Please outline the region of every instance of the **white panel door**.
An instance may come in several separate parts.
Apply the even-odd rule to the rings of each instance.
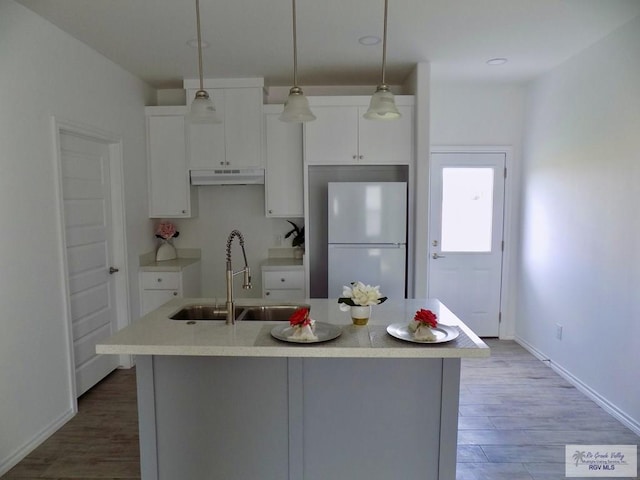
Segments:
[[[111,355],[96,355],[95,344],[109,337],[116,329],[116,314],[113,276],[110,272],[112,254],[111,243],[112,236],[111,225],[109,155],[108,146],[97,141],[63,132],[60,136],[61,159],[67,265],[76,375],[76,394],[80,396],[118,366],[118,357]]]
[[[501,292],[505,154],[501,153],[434,153],[431,158],[429,247],[430,251],[429,263],[428,296],[439,299],[480,336],[498,336]]]

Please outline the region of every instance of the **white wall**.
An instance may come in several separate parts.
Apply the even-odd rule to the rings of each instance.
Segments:
[[[512,145],[517,152],[521,144],[525,98],[525,86],[506,84],[502,85],[442,82],[432,80],[431,87],[431,144],[435,146],[449,145],[453,146],[500,145]]]
[[[215,297],[224,299],[226,294],[225,272],[226,262],[226,241],[232,230],[237,229],[243,234],[248,263],[252,273],[252,290],[241,290],[242,276],[236,276],[234,280],[234,294],[235,298],[250,297],[262,297],[260,263],[268,257],[268,248],[277,246],[290,247],[291,239],[282,238],[292,227],[285,219],[265,217],[264,185],[228,185],[226,186],[198,186],[199,216],[191,219],[171,219],[181,234],[175,241],[175,245],[180,248],[200,248],[202,261],[202,296],[207,297]],[[238,240],[234,239],[232,247],[232,262],[234,270],[239,270],[243,265],[243,259]],[[303,219],[290,219],[300,227],[304,224]],[[277,245],[281,239],[283,244]]]
[[[640,217],[638,213],[640,192],[640,17],[539,79],[531,87],[528,103],[523,166],[521,272],[519,283],[516,334],[567,374],[583,384],[640,431],[640,250]],[[556,324],[563,325],[563,340],[556,340]]]
[[[503,284],[503,302],[502,321],[500,333],[501,338],[513,338],[515,321],[515,290],[512,286],[517,274],[518,259],[517,255],[518,231],[519,223],[517,218],[520,178],[520,165],[523,125],[525,111],[526,89],[523,85],[507,84],[500,85],[440,82],[432,80],[431,95],[431,135],[432,151],[434,146],[510,146],[512,154],[507,183],[505,221],[505,244],[506,280]]]
[[[151,227],[146,216],[146,191],[138,186],[146,184],[143,104],[154,94],[148,86],[35,14],[11,0],[3,0],[0,5],[0,223],[2,230],[0,237],[0,360],[0,475],[20,459],[71,413],[73,408],[67,330],[63,311],[64,301],[62,255],[55,190],[57,181],[55,169],[51,115],[123,136],[123,143],[129,264],[131,279],[132,317],[137,317],[138,302],[136,293],[137,255],[153,248]]]

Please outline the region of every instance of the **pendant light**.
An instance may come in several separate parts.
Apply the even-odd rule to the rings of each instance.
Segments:
[[[298,87],[297,80],[297,51],[296,18],[296,0],[292,0],[293,22],[293,41],[294,67],[293,86],[290,90],[289,95],[285,103],[283,111],[279,119],[284,122],[300,123],[315,120],[315,116],[310,110],[308,101],[301,88]]]
[[[199,0],[196,0],[197,34],[197,41],[199,68],[199,90],[195,93],[195,97],[191,105],[189,117],[191,123],[203,124],[222,123],[216,114],[216,110],[214,104],[207,91],[204,90],[203,83],[202,41],[201,38],[200,15]]]
[[[401,115],[396,106],[394,101],[394,97],[389,87],[385,82],[386,54],[387,30],[388,4],[388,0],[385,0],[384,7],[384,22],[383,45],[382,70],[381,83],[377,86],[376,91],[371,98],[369,109],[364,115],[364,119],[377,120],[392,120],[399,119]]]

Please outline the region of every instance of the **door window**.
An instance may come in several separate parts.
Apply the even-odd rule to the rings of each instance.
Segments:
[[[493,210],[494,168],[490,167],[468,168],[454,168],[444,167],[442,171],[442,211],[441,252],[491,252],[492,238]]]

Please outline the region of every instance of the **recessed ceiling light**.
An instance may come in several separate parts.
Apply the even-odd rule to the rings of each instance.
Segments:
[[[503,65],[507,63],[509,59],[505,58],[493,58],[486,61],[487,64],[492,66]]]
[[[359,43],[366,46],[373,46],[377,45],[381,43],[381,38],[377,36],[372,35],[368,35],[366,36],[360,37],[358,40]]]
[[[192,39],[185,43],[187,43],[187,45],[193,48],[197,48],[198,46],[198,40],[196,39]],[[211,47],[209,46],[211,45],[207,42],[203,40],[202,39],[201,46],[203,49]]]

